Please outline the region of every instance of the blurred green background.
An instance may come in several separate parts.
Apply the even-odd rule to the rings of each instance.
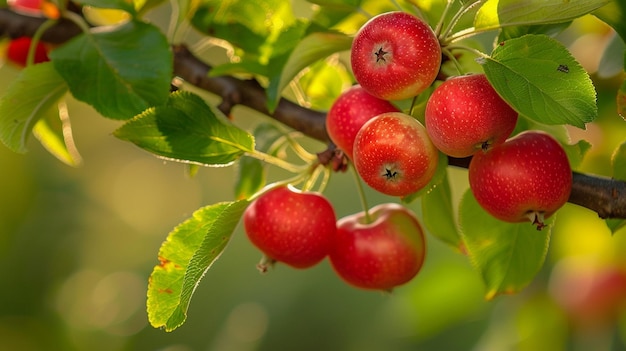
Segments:
[[[428,255],[422,271],[414,280],[388,294],[354,289],[339,280],[326,260],[310,270],[297,270],[279,265],[267,275],[260,275],[254,267],[261,256],[239,227],[225,252],[205,276],[192,299],[187,322],[171,334],[148,326],[145,308],[147,280],[157,261],[157,251],[170,230],[201,206],[232,199],[236,168],[201,168],[196,177],[189,177],[183,165],[160,160],[110,135],[121,124],[99,117],[91,108],[79,102],[68,101],[77,145],[85,161],[80,168],[71,168],[57,161],[33,139],[28,155],[17,155],[0,146],[0,350],[88,350],[92,351],[141,350],[179,351],[316,350],[376,351],[391,350],[626,350],[626,282],[615,293],[621,296],[609,307],[610,317],[593,317],[593,312],[577,319],[567,311],[568,293],[585,291],[590,280],[564,284],[568,277],[579,277],[603,267],[626,269],[626,230],[612,235],[595,213],[569,204],[559,213],[546,263],[534,282],[520,294],[485,301],[482,280],[466,257],[428,236]],[[616,114],[615,94],[625,75],[603,76],[599,72],[601,54],[613,34],[596,20],[586,16],[560,37],[595,79],[601,115],[586,131],[571,130],[573,142],[583,137],[594,145],[579,170],[610,176],[610,155],[626,138],[626,122]],[[341,217],[361,210],[351,174],[334,174],[326,192]],[[451,168],[455,204],[467,186],[466,170]],[[239,107],[234,112],[236,123],[250,127],[266,118]],[[0,68],[0,91],[20,72],[6,65]],[[396,200],[367,191],[370,204]],[[324,145],[312,141],[307,144],[312,152],[323,151]],[[411,204],[412,209],[419,214],[419,204]]]

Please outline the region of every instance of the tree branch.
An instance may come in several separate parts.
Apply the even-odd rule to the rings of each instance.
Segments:
[[[233,107],[237,105],[247,106],[272,118],[315,139],[325,142],[329,141],[325,126],[325,113],[308,109],[282,98],[274,112],[267,110],[265,90],[255,80],[242,80],[231,76],[209,77],[211,67],[197,58],[183,45],[176,45],[172,48],[174,55],[174,74],[187,82],[221,97],[222,101],[218,107],[225,115],[230,115]],[[619,218],[626,219],[626,182],[604,177],[573,172],[573,187],[569,202],[585,207],[598,213],[601,218]],[[7,35],[11,37],[32,36],[44,20],[20,15],[6,9],[0,9],[0,35]],[[53,43],[63,43],[82,32],[72,22],[61,21],[45,33],[42,40]],[[467,168],[471,158],[449,158],[449,165]]]

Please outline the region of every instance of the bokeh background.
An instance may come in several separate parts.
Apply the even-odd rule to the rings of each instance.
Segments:
[[[186,324],[169,334],[148,325],[145,307],[147,280],[157,262],[157,253],[168,232],[202,206],[232,199],[236,168],[202,168],[191,178],[184,165],[163,161],[111,135],[120,123],[100,118],[89,106],[70,100],[68,104],[77,144],[85,163],[77,169],[58,162],[33,139],[27,154],[19,156],[0,146],[0,350],[180,351],[315,350],[376,351],[385,350],[626,350],[626,274],[626,230],[613,235],[595,213],[569,204],[559,212],[546,262],[533,283],[521,293],[485,301],[482,280],[467,258],[428,235],[428,254],[422,272],[412,281],[389,294],[358,290],[347,285],[335,275],[327,260],[309,270],[297,270],[280,265],[263,276],[254,267],[262,255],[248,242],[240,225],[223,255],[208,271],[192,299]],[[587,139],[593,146],[579,170],[609,176],[611,153],[626,140],[626,123],[616,112],[615,94],[624,77],[620,67],[611,74],[603,73],[602,53],[615,34],[590,15],[578,21],[559,37],[592,75],[598,90],[600,117],[585,130],[571,130],[572,140]],[[339,217],[360,211],[352,174],[334,174],[326,191]],[[603,293],[574,315],[570,309],[606,271]],[[466,170],[450,168],[455,203],[467,187]],[[235,123],[248,127],[268,119],[243,108],[235,109]],[[5,64],[0,69],[0,92],[20,71]],[[367,191],[370,204],[397,200]],[[311,152],[323,151],[325,145],[310,140],[306,144]],[[419,215],[419,203],[409,205]]]

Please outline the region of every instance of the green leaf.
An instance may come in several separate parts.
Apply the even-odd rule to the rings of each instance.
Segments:
[[[607,78],[614,77],[622,73],[625,69],[624,62],[626,49],[626,45],[622,39],[617,35],[613,35],[601,56],[602,56],[599,64],[597,73],[600,78]]]
[[[309,66],[305,73],[301,75],[297,82],[304,96],[305,104],[308,108],[320,111],[328,111],[334,102],[341,93],[343,91],[352,85],[352,77],[344,65],[336,58],[319,61]]]
[[[498,43],[511,39],[520,37],[527,34],[543,34],[552,37],[554,37],[559,34],[563,31],[570,26],[571,22],[561,22],[563,23],[550,24],[527,26],[511,26],[502,28],[498,37]]]
[[[190,92],[184,91],[178,91],[172,94],[165,105],[151,108],[129,121],[114,132],[115,136],[123,140],[129,141],[154,154],[174,161],[211,166],[218,166],[229,165],[246,152],[254,152],[254,138],[248,133],[222,119],[218,118],[202,98]]]
[[[204,274],[219,257],[227,245],[238,222],[249,202],[243,200],[235,202],[224,202],[201,208],[194,212],[193,216],[175,228],[168,236],[159,251],[158,257],[160,264],[155,266],[149,280],[147,306],[149,322],[156,328],[162,327],[168,332],[175,329],[184,323],[191,297]]]
[[[611,157],[612,175],[614,179],[622,180],[626,180],[626,142],[624,142],[615,149]],[[615,233],[626,225],[626,219],[607,219],[606,222],[607,226],[613,234]]]
[[[213,37],[225,40],[235,47],[248,54],[252,54],[260,63],[267,64],[274,48],[272,44],[276,41],[281,32],[289,29],[296,21],[290,2],[281,0],[259,0],[255,1],[243,0],[202,0],[192,19],[192,24],[201,32]]]
[[[617,111],[620,116],[625,120],[626,120],[626,78],[622,83],[621,87],[618,91],[616,99],[617,107]]]
[[[496,29],[507,26],[523,26],[567,22],[589,13],[607,4],[611,0],[527,0],[523,1],[517,0],[487,0],[478,11],[474,20],[474,27],[478,30],[485,30]]]
[[[71,125],[66,104],[61,102],[58,109],[49,109],[45,116],[37,122],[33,129],[33,133],[45,149],[61,161],[70,166],[76,167],[82,164],[82,158],[78,152],[73,138]]]
[[[97,28],[88,33],[77,36],[62,46],[52,51],[50,56],[58,72],[68,83],[71,93],[78,99],[91,105],[104,116],[116,119],[129,119],[149,107],[164,103],[168,97],[172,75],[172,54],[167,40],[158,28],[150,24],[136,21],[131,21],[116,27]]]
[[[448,177],[446,175],[441,183],[422,196],[422,212],[424,224],[427,230],[434,236],[444,242],[458,249],[461,242],[455,219],[455,215],[452,203],[451,191]]]
[[[602,7],[592,14],[597,17],[603,21],[608,24],[619,34],[623,41],[626,41],[626,3],[623,1],[611,1],[607,5]]]
[[[245,199],[249,198],[261,189],[266,183],[266,172],[265,165],[260,159],[249,157],[245,157],[240,160],[238,167],[237,177],[235,185],[235,197],[238,199]],[[253,132],[257,150],[271,155],[276,156],[284,143],[277,145],[277,141],[285,136],[285,133],[278,128],[272,123],[262,123],[257,126]]]
[[[622,180],[626,180],[626,142],[624,142],[615,149],[613,153],[611,158],[611,162],[613,174],[612,173],[613,178]]]
[[[29,66],[22,70],[18,78],[11,83],[4,95],[0,99],[0,141],[14,152],[23,153],[27,151],[26,144],[33,128],[40,119],[56,109],[59,101],[69,89],[61,77],[55,70],[52,64],[48,62]]]
[[[530,222],[524,223],[508,223],[495,219],[480,207],[470,190],[467,190],[462,199],[459,210],[461,233],[469,256],[472,262],[480,271],[487,288],[486,298],[491,299],[500,294],[507,294],[519,292],[530,283],[543,265],[549,244],[551,225],[539,232]]]
[[[423,188],[412,194],[410,194],[401,198],[402,202],[407,204],[412,202],[429,192],[443,182],[446,177],[447,173],[448,160],[447,156],[441,152],[439,152],[437,167],[433,176],[429,183]]]
[[[350,49],[352,42],[352,38],[340,33],[317,32],[309,35],[302,39],[294,49],[287,60],[281,73],[278,78],[271,81],[267,90],[269,107],[272,111],[280,99],[282,91],[299,72],[306,67],[334,53]]]
[[[574,144],[561,144],[567,155],[570,165],[572,169],[577,169],[582,162],[586,153],[590,150],[592,145],[586,140],[580,140]]]
[[[360,0],[307,0],[307,2],[315,4],[322,7],[332,8],[334,10],[345,10],[347,9],[354,10],[358,9],[362,1]]]
[[[548,124],[569,124],[583,129],[586,123],[593,121],[597,117],[596,94],[592,81],[587,73],[562,44],[555,40],[543,35],[526,35],[506,41],[497,46],[490,57],[485,58],[483,65],[486,76],[497,92],[519,113],[538,122]]]
[[[257,159],[249,157],[244,157],[239,161],[238,166],[237,177],[235,185],[235,199],[248,199],[262,188],[266,183],[266,171],[263,162]]]
[[[76,2],[82,5],[87,5],[92,6],[97,8],[110,9],[117,9],[125,11],[134,16],[136,13],[133,1],[121,0],[79,0]]]

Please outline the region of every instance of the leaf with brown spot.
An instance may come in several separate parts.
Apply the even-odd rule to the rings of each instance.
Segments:
[[[147,307],[149,320],[152,326],[161,327],[168,331],[172,331],[184,323],[191,297],[204,274],[222,253],[249,202],[245,200],[219,203],[201,208],[194,212],[193,216],[176,227],[168,236],[159,251],[158,258],[159,264],[155,266],[149,279]]]

